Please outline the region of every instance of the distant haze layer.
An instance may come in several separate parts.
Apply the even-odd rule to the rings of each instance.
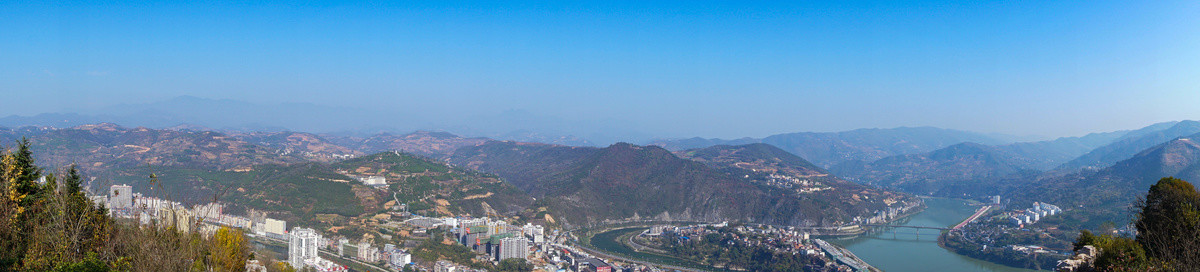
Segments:
[[[1128,129],[1167,120],[1200,119],[1200,43],[1200,6],[1194,1],[1167,1],[1148,3],[1103,2],[1086,5],[1053,2],[855,1],[782,3],[638,2],[475,3],[454,2],[369,4],[266,2],[217,4],[168,2],[71,4],[10,1],[0,4],[0,42],[0,116],[52,113],[122,114],[99,110],[169,101],[182,95],[265,106],[260,112],[273,120],[249,125],[312,131],[330,131],[371,128],[438,129],[481,134],[520,132],[577,136],[604,141],[637,137],[760,137],[785,132],[928,126],[981,132],[1052,137]],[[240,119],[245,112],[191,112],[213,119]],[[156,112],[134,112],[154,119]]]

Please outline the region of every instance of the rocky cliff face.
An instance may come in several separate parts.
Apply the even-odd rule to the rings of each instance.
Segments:
[[[1088,272],[1095,271],[1095,267],[1094,264],[1097,257],[1101,254],[1099,250],[1093,246],[1089,245],[1082,248],[1073,256],[1071,258],[1059,261],[1056,267],[1056,271],[1063,272]]]

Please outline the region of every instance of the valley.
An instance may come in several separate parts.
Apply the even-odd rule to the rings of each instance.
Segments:
[[[0,239],[0,272],[791,272],[1024,271],[1099,272],[1200,270],[1200,69],[1200,6],[1194,1],[1101,1],[1082,4],[1042,1],[261,1],[0,1]]]
[[[126,183],[142,195],[175,200],[184,205],[219,203],[234,216],[257,214],[351,238],[407,244],[426,228],[404,222],[421,218],[488,218],[566,231],[645,222],[733,222],[737,224],[789,226],[808,235],[839,238],[830,240],[861,256],[866,263],[887,269],[890,265],[863,246],[891,240],[878,240],[889,231],[888,224],[910,225],[936,213],[960,214],[946,200],[921,198],[927,196],[1003,201],[995,206],[1021,209],[1036,200],[1063,205],[1063,214],[1027,225],[1038,230],[1051,230],[1053,239],[1024,239],[1017,244],[983,243],[996,248],[1039,245],[1057,248],[1075,232],[1121,221],[1119,204],[1132,202],[1134,191],[1159,175],[1198,179],[1196,135],[1173,138],[1103,168],[1069,172],[1066,154],[1089,158],[1098,152],[1111,154],[1191,131],[1190,120],[1128,132],[1118,132],[1040,142],[984,144],[967,142],[936,147],[968,133],[922,129],[904,129],[868,137],[863,130],[835,135],[868,139],[842,143],[887,144],[884,140],[907,142],[921,133],[947,133],[927,142],[930,146],[895,149],[873,161],[841,160],[830,171],[792,152],[758,140],[739,145],[723,145],[715,139],[667,145],[700,147],[671,151],[660,147],[620,143],[605,147],[586,147],[459,137],[448,133],[418,132],[401,135],[383,134],[360,138],[295,132],[224,133],[193,128],[161,129],[127,128],[107,123],[66,128],[25,128],[4,130],[4,139],[29,138],[38,160],[49,169],[73,163],[92,178],[88,184],[93,190]],[[953,230],[947,241],[959,241],[960,233],[1017,233],[1007,223],[1010,212],[992,210]],[[630,252],[608,244],[594,244],[601,250],[642,261],[713,268],[690,261]],[[927,241],[939,235],[922,233],[915,241]],[[926,201],[934,201],[939,207],[926,209]],[[1064,167],[1049,167],[1050,162],[1063,163]],[[1010,259],[989,259],[1007,264]]]

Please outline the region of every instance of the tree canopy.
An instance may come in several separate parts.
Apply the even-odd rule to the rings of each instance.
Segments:
[[[1171,177],[1161,179],[1150,188],[1146,196],[1135,203],[1136,214],[1134,224],[1137,230],[1137,236],[1133,239],[1105,234],[1097,236],[1088,231],[1082,231],[1075,244],[1076,250],[1089,244],[1096,247],[1102,251],[1095,264],[1096,268],[1101,271],[1148,270],[1173,270],[1186,271],[1200,266],[1200,195],[1193,185],[1183,180]]]
[[[218,230],[214,238],[204,237],[197,233],[184,233],[168,228],[120,223],[110,216],[106,208],[91,201],[86,195],[82,184],[83,178],[73,165],[59,174],[47,174],[36,165],[29,147],[29,141],[22,139],[14,150],[0,149],[0,201],[0,271],[243,271],[250,250],[241,231],[225,228]]]

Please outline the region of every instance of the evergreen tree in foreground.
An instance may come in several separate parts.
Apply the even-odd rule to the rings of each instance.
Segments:
[[[21,139],[14,152],[0,147],[0,203],[0,271],[243,271],[250,252],[246,238],[240,230],[221,228],[211,237],[205,237],[196,232],[183,233],[156,225],[140,225],[135,222],[121,223],[108,215],[108,210],[92,202],[84,192],[83,178],[73,165],[58,175],[46,174],[36,165],[27,139]],[[44,179],[45,183],[38,184],[38,179]]]

